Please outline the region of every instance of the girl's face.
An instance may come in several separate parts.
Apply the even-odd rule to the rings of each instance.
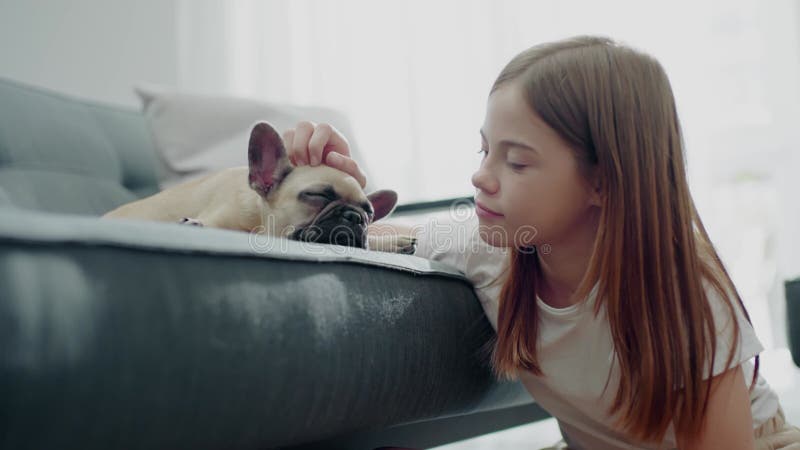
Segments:
[[[579,171],[573,150],[527,104],[523,88],[513,81],[501,86],[490,95],[483,127],[481,131],[483,159],[479,169],[472,177],[472,183],[476,188],[476,208],[482,231],[481,236],[488,244],[499,247],[556,244],[584,230],[593,208],[599,206],[600,197]]]

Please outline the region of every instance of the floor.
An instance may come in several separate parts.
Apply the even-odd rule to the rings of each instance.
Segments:
[[[458,442],[444,446],[436,447],[437,450],[525,450],[541,448],[551,446],[560,440],[560,435],[555,419],[549,419],[529,425],[521,426],[472,439]],[[788,422],[800,426],[800,368],[796,367],[793,363],[788,349],[767,350],[761,354],[761,374],[778,394]]]

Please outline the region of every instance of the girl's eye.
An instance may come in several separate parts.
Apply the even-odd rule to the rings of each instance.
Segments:
[[[508,162],[508,165],[511,169],[516,171],[520,171],[526,167],[527,167],[527,165]]]
[[[482,158],[485,158],[487,156],[488,152],[488,150],[482,148],[476,153],[481,154],[482,154]]]

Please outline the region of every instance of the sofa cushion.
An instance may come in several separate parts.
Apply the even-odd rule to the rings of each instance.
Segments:
[[[143,112],[157,151],[167,170],[160,184],[164,188],[226,168],[247,165],[247,149],[252,125],[258,121],[267,121],[280,132],[293,127],[299,122],[305,120],[330,123],[348,138],[352,157],[359,163],[368,180],[367,190],[375,189],[369,175],[369,169],[365,167],[347,117],[339,111],[328,108],[273,103],[244,98],[204,95],[181,92],[161,86],[141,85],[135,88],[143,103]]]
[[[0,186],[5,192],[10,202],[21,208],[58,212],[99,215],[121,204],[157,191],[158,163],[143,120],[138,113],[118,108],[87,103],[58,94],[0,79]]]
[[[5,191],[4,189],[0,188],[0,207],[9,207],[13,206],[13,204],[9,196]]]

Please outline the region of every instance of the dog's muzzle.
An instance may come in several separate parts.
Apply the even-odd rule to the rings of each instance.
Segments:
[[[366,212],[362,208],[340,201],[336,201],[329,204],[316,215],[309,224],[297,228],[288,238],[300,241],[334,244],[362,248],[366,248],[366,229],[370,219]]]

